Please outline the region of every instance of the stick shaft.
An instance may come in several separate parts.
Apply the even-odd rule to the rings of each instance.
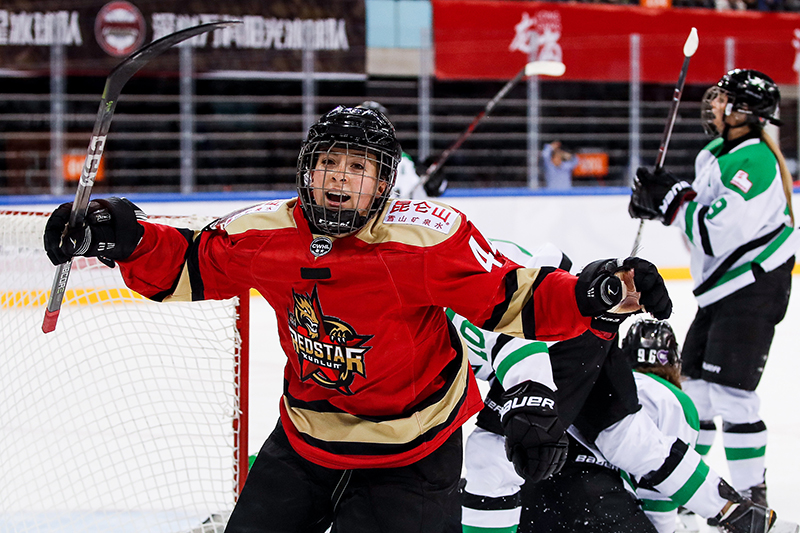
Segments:
[[[525,75],[525,66],[512,79],[507,82],[493,98],[489,101],[481,112],[476,116],[457,140],[441,153],[439,157],[430,165],[420,177],[420,182],[413,188],[415,190],[424,185],[443,165],[447,160],[466,140],[473,132],[479,123],[486,118],[497,104]]]
[[[687,55],[684,59],[677,84],[674,89],[670,110],[662,137],[655,164],[656,169],[663,167],[663,165],[676,118],[680,101],[682,94],[691,57]]]
[[[238,23],[233,21],[223,21],[204,24],[182,30],[166,36],[151,43],[130,55],[115,67],[107,77],[87,153],[75,197],[71,208],[68,227],[65,232],[82,224],[87,212],[91,192],[105,147],[106,139],[118,98],[125,83],[150,60],[176,44],[195,36],[218,28],[232,25]],[[55,329],[66,289],[72,261],[70,260],[57,267],[47,304],[42,329],[46,334]]]
[[[655,169],[662,168],[665,160],[666,154],[676,118],[680,101],[685,83],[691,56],[685,56],[679,76],[678,82],[674,89],[670,110],[667,119],[655,163]],[[640,219],[638,230],[632,247],[631,256],[636,256],[640,248],[645,219]]]

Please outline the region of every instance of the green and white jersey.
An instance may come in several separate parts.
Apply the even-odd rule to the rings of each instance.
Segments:
[[[660,377],[650,373],[634,372],[634,376],[640,403],[645,411],[664,434],[677,437],[691,446],[695,447],[699,431],[699,418],[697,409],[688,395],[676,386]]]
[[[539,382],[555,392],[556,388],[553,380],[548,348],[553,342],[527,340],[480,329],[464,318],[447,308],[446,313],[457,330],[468,351],[469,361],[476,378],[489,382],[497,378],[506,390],[527,380]],[[557,266],[568,271],[572,262],[556,247],[550,243],[546,243],[532,252],[512,242],[492,239],[490,243],[496,250],[515,262],[528,268],[538,268],[544,266]]]
[[[693,448],[696,444],[699,431],[699,419],[697,410],[688,395],[667,381],[653,374],[634,372],[639,401],[647,415],[652,419],[663,434],[678,438]],[[696,490],[708,476],[708,468],[693,454],[683,460],[688,464],[676,469],[675,476],[683,475],[686,479],[677,494],[670,498],[658,492],[640,487],[636,489],[636,494],[641,503],[643,509],[660,533],[674,531],[675,513],[679,505],[685,505],[691,498],[703,498],[703,491]],[[712,476],[712,480],[716,481],[716,476]],[[693,457],[699,461],[695,464]]]
[[[773,153],[759,137],[749,136],[726,152],[721,138],[714,139],[698,155],[695,162],[696,178],[692,186],[698,195],[692,200],[684,203],[677,214],[674,224],[683,229],[691,248],[691,272],[695,287],[694,292],[699,306],[704,307],[755,281],[751,266],[758,263],[766,272],[775,269],[793,256],[800,245],[800,235],[792,228],[778,163]]]
[[[725,503],[718,491],[719,476],[711,470],[694,448],[699,430],[699,418],[695,406],[684,392],[660,377],[650,374],[633,372],[641,409],[600,433],[595,442],[601,457],[624,472],[623,478],[630,482],[631,476],[639,481],[635,493],[648,517],[660,533],[674,533],[678,507],[682,505],[705,518],[715,516]],[[648,490],[641,485],[642,477],[654,471],[657,484]]]
[[[420,177],[416,172],[414,163],[412,159],[407,153],[403,152],[400,162],[398,164],[395,184],[390,194],[392,198],[398,198],[416,200],[423,200],[429,198],[423,186],[416,187],[420,184]]]

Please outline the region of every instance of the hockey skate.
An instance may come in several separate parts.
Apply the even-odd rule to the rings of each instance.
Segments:
[[[777,518],[775,511],[745,498],[724,481],[720,480],[718,488],[720,496],[731,503],[715,517],[707,520],[708,525],[717,527],[719,531],[726,533],[764,533],[771,532]]]
[[[766,491],[767,492],[766,482],[761,483],[753,486],[748,489],[741,492],[742,496],[749,499],[755,503],[762,506],[768,507]]]
[[[719,530],[726,533],[766,533],[771,531],[777,519],[776,513],[770,509],[756,504],[749,500],[744,500],[737,503],[733,503],[725,513],[720,513],[714,520]],[[709,525],[713,525],[709,520]]]

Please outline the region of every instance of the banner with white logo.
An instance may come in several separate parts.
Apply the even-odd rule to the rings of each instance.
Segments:
[[[51,46],[64,45],[68,74],[105,74],[121,60],[145,44],[179,30],[203,23],[222,20],[240,20],[242,24],[198,36],[187,42],[193,49],[195,70],[199,72],[232,71],[301,72],[303,49],[310,49],[316,53],[315,71],[330,73],[363,73],[365,69],[365,0],[293,0],[218,2],[207,0],[118,0],[106,1],[64,0],[54,1],[4,0],[0,5],[0,71],[18,71],[46,74],[50,67]],[[144,68],[156,72],[178,72],[178,53],[165,53]]]
[[[691,62],[686,83],[715,83],[725,72],[726,54],[732,51],[735,65],[764,71],[779,84],[797,84],[800,67],[800,15],[792,13],[717,11],[710,9],[661,9],[603,4],[532,2],[501,0],[432,0],[433,9],[436,76],[440,79],[510,79],[530,60],[561,60],[567,67],[562,79],[605,82],[627,82],[630,78],[631,34],[639,34],[641,81],[673,84],[683,62],[683,46],[692,27],[696,27],[699,35],[699,47]]]

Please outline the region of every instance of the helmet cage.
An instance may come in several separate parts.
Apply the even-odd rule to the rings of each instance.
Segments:
[[[680,356],[677,342],[674,332],[668,322],[651,319],[641,319],[633,324],[628,331],[622,343],[622,348],[626,353],[633,368],[670,367],[677,367],[680,363]]]
[[[345,108],[340,106],[325,115],[309,130],[308,139],[303,144],[298,157],[297,176],[297,187],[302,210],[313,232],[334,236],[345,235],[358,231],[383,208],[393,186],[401,152],[391,123],[377,111],[358,108]],[[326,195],[337,195],[362,208],[358,209],[341,207],[329,208],[319,204],[316,200]],[[355,158],[357,165],[347,164],[344,171],[327,168],[325,161],[329,154],[334,161],[338,158]],[[362,186],[357,190],[336,187],[346,180],[358,181]],[[369,196],[369,202],[363,202],[363,196]]]
[[[702,126],[706,134],[713,136],[721,134],[717,129],[715,123],[715,115],[713,109],[713,103],[721,95],[726,95],[730,98],[729,93],[716,85],[708,88],[705,92],[701,102],[700,114]],[[723,119],[728,115],[725,112]],[[727,112],[728,106],[725,107]]]

